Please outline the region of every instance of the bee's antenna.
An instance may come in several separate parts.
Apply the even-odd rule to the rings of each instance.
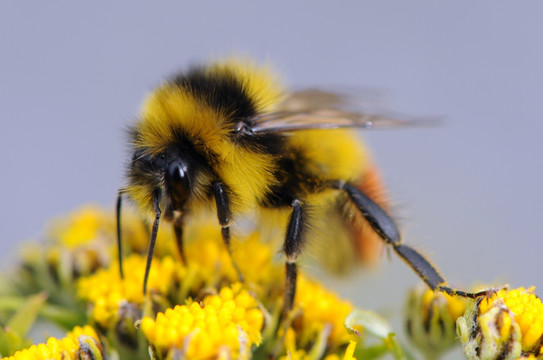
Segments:
[[[121,211],[122,197],[124,193],[124,189],[119,189],[118,194],[116,206],[116,210],[117,232],[117,238],[118,256],[120,276],[122,280],[124,278],[123,265],[123,254],[122,250],[121,231]]]
[[[147,255],[147,259],[144,278],[143,289],[143,293],[145,297],[147,290],[147,283],[152,260],[153,259],[154,249],[156,241],[161,213],[161,210],[159,206],[160,196],[160,190],[155,190],[153,198],[153,203],[155,214],[155,218],[153,224]]]

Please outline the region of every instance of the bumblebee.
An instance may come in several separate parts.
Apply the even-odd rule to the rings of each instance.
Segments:
[[[321,237],[325,241],[324,252],[332,253],[346,241],[358,261],[373,261],[384,243],[404,260],[430,288],[466,297],[474,297],[479,295],[453,289],[426,258],[410,246],[402,243],[398,227],[387,211],[387,205],[377,171],[372,163],[367,150],[355,130],[362,128],[386,127],[410,124],[402,119],[345,110],[340,95],[315,90],[296,92],[287,95],[271,71],[247,61],[225,61],[192,68],[171,78],[152,92],[145,102],[139,120],[129,129],[130,146],[133,155],[128,165],[127,183],[119,192],[117,204],[118,241],[120,270],[122,275],[121,227],[120,220],[122,198],[127,195],[140,209],[154,213],[143,290],[145,294],[159,224],[162,219],[172,224],[182,260],[186,261],[183,250],[183,227],[190,215],[210,207],[215,209],[225,246],[230,253],[230,226],[235,220],[248,213],[255,214],[282,229],[286,228],[282,250],[286,260],[285,309],[292,309],[296,289],[297,259],[312,237]]]

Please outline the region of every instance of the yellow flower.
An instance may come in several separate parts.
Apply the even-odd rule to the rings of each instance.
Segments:
[[[247,283],[259,284],[269,289],[273,284],[283,284],[284,278],[284,267],[283,263],[274,262],[274,257],[279,250],[274,248],[268,243],[263,243],[260,239],[260,233],[254,232],[245,239],[241,240],[233,253],[233,257],[240,269]]]
[[[117,243],[116,220],[114,214],[96,205],[86,205],[76,210],[66,217],[54,220],[49,227],[48,240],[52,244],[48,256],[51,263],[58,263],[65,258],[65,253],[71,253],[77,265],[82,262],[97,262],[101,266],[110,263],[111,258],[117,259]],[[121,220],[123,245],[126,253],[145,253],[148,247],[150,226],[143,215],[138,214],[128,206],[123,212]],[[155,253],[159,255],[167,253],[172,254],[173,236],[171,227],[164,226],[159,229]]]
[[[159,354],[179,351],[184,354],[187,359],[201,359],[218,357],[221,351],[230,354],[227,358],[249,358],[251,347],[254,344],[258,345],[261,340],[261,331],[264,321],[264,317],[255,299],[238,283],[228,287],[222,288],[218,295],[213,295],[205,297],[201,304],[189,301],[186,305],[179,305],[175,307],[157,315],[155,320],[146,316],[142,321],[141,326],[143,333]]]
[[[108,268],[99,270],[93,275],[79,279],[77,286],[79,298],[93,304],[91,317],[104,328],[109,328],[116,322],[120,308],[123,303],[132,303],[142,305],[145,299],[143,293],[142,288],[146,258],[140,255],[134,254],[125,259],[124,266],[129,271],[125,271],[125,278],[121,280],[117,261]],[[154,259],[148,281],[148,289],[167,296],[170,291],[180,280],[184,271],[182,264],[176,262],[168,256],[161,259]]]
[[[313,341],[326,327],[330,327],[330,334],[327,339],[329,347],[335,348],[349,342],[351,337],[348,333],[344,325],[345,318],[353,310],[353,306],[348,302],[340,299],[334,294],[315,282],[308,280],[304,276],[300,276],[298,282],[295,303],[295,310],[301,310],[301,316],[294,320],[293,327],[300,339],[299,345],[303,346]]]
[[[104,358],[105,354],[98,336],[93,328],[88,325],[83,327],[75,327],[64,339],[49,338],[45,344],[34,345],[26,349],[18,351],[12,356],[4,359],[9,360],[41,360],[52,359],[73,360],[82,358],[83,354],[87,355],[89,359],[93,359],[100,360]]]
[[[518,360],[536,360],[537,358],[534,354],[530,354],[528,355],[524,355],[517,359]]]
[[[52,223],[49,233],[49,237],[57,239],[59,244],[68,248],[73,248],[85,244],[92,243],[103,233],[114,232],[114,227],[113,216],[99,207],[92,205],[87,205],[79,209],[72,213],[66,218],[58,219]]]
[[[469,359],[516,359],[521,357],[528,358],[532,355],[537,359],[543,359],[543,305],[534,292],[535,288],[526,289],[521,287],[513,290],[502,289],[487,297],[479,299],[457,322],[457,331],[464,345],[464,350]]]
[[[540,348],[543,334],[543,305],[540,300],[535,294],[535,286],[527,290],[522,287],[509,291],[502,289],[489,298],[483,299],[479,307],[479,312],[483,314],[488,311],[490,307],[498,303],[503,303],[513,314],[514,321],[519,325],[522,333],[522,349],[526,352],[530,352]]]
[[[15,280],[19,288],[24,289],[24,293],[33,293],[44,290],[51,294],[51,302],[69,305],[75,280],[81,276],[87,275],[108,264],[112,256],[112,235],[114,231],[114,223],[111,215],[95,206],[88,205],[74,212],[65,218],[57,219],[50,225],[47,237],[47,241],[43,244],[28,246],[23,247],[23,263]]]
[[[317,352],[312,349],[309,353],[303,349],[297,349],[296,344],[296,332],[292,328],[288,328],[285,337],[285,343],[286,355],[279,357],[279,360],[311,360],[317,358],[322,358],[322,353]],[[346,348],[342,360],[357,360],[354,356],[354,352],[357,344],[355,340],[350,340]],[[324,356],[324,360],[340,360],[340,356],[336,353],[332,353]]]
[[[230,282],[238,281],[238,274],[233,266],[232,259],[225,247],[219,227],[214,222],[188,231],[186,253],[188,272],[192,278],[192,291],[202,287],[214,287],[223,280]],[[259,232],[254,232],[243,239],[235,238],[233,242],[233,259],[238,266],[247,283],[257,287],[270,288],[272,284],[282,284],[284,275],[282,264],[273,263],[273,258],[278,250],[272,248],[270,244],[261,242]]]
[[[286,332],[285,339],[285,343],[286,355],[280,357],[279,360],[309,360],[309,356],[305,350],[301,349],[297,349],[296,342],[296,333],[290,326]]]

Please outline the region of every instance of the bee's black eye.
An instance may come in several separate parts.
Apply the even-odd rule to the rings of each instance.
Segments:
[[[175,209],[179,211],[186,201],[190,193],[190,187],[189,170],[186,163],[179,161],[174,161],[168,165],[165,175],[166,184]]]
[[[152,158],[152,161],[153,165],[162,171],[166,171],[167,165],[168,167],[167,159],[167,155],[163,153]]]

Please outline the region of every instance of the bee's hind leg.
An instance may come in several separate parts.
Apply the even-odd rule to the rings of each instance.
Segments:
[[[376,233],[382,238],[384,242],[392,246],[393,250],[408,264],[431,289],[441,291],[451,295],[455,295],[470,298],[474,298],[484,295],[484,291],[476,293],[472,293],[459,290],[449,287],[445,279],[441,276],[436,268],[419,252],[408,245],[402,244],[399,231],[393,219],[377,204],[354,185],[342,181],[332,182],[331,187],[337,189],[344,191]]]
[[[232,252],[230,242],[230,228],[229,224],[231,216],[231,212],[229,199],[227,194],[225,185],[219,182],[212,183],[212,185],[216,202],[218,220],[221,227],[221,231],[223,240],[232,261],[232,263],[237,273],[239,279],[242,283],[244,280],[243,276],[232,256]]]

